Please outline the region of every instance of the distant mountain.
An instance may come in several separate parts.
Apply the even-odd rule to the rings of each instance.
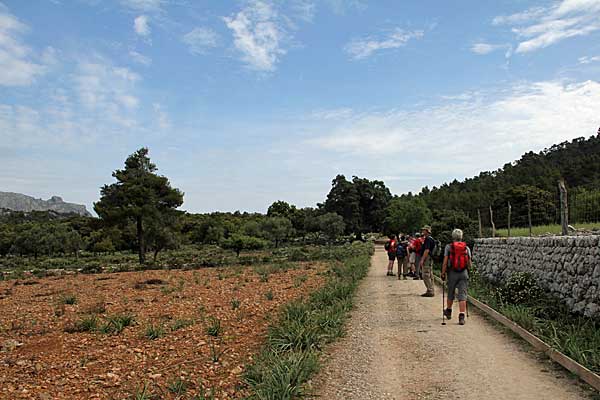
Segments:
[[[58,196],[54,196],[47,200],[37,199],[23,194],[0,191],[0,209],[6,209],[14,211],[28,212],[33,211],[51,211],[63,214],[75,213],[84,216],[91,216],[84,205],[70,203],[64,202],[62,198]]]

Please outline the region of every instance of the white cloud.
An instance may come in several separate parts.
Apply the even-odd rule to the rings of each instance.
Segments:
[[[18,104],[3,104],[0,100],[0,130],[3,139],[0,143],[0,152],[3,148],[13,151],[20,148],[44,148],[48,150],[54,146],[72,148],[80,148],[90,146],[101,141],[115,143],[134,133],[139,134],[145,128],[138,120],[141,103],[136,87],[141,78],[129,69],[116,66],[109,60],[96,55],[77,63],[73,72],[60,80],[60,86],[51,84],[43,91],[39,92],[40,99],[32,105]]]
[[[520,41],[516,49],[516,53],[527,53],[547,47],[569,38],[588,35],[600,29],[600,0],[563,0],[549,7],[544,8],[540,7],[527,10],[513,15],[496,17],[493,21],[493,25],[508,25],[513,26],[512,31],[517,34]]]
[[[182,39],[184,43],[188,46],[189,50],[192,54],[206,54],[210,49],[218,46],[219,38],[218,34],[210,28],[200,27],[196,27],[191,31],[184,35]]]
[[[162,130],[166,130],[171,128],[171,125],[168,114],[164,110],[161,104],[157,103],[154,103],[153,106],[154,114],[155,112],[158,127]]]
[[[287,52],[283,47],[283,42],[286,35],[284,29],[280,26],[278,12],[271,3],[259,0],[254,0],[249,2],[247,6],[235,15],[222,18],[233,34],[235,47],[241,53],[243,61],[252,69],[260,71],[274,71],[279,60]]]
[[[588,64],[596,62],[600,62],[600,56],[583,56],[585,57],[580,57],[579,60],[578,58],[579,64]]]
[[[148,22],[148,17],[144,15],[140,15],[134,19],[134,29],[136,33],[136,34],[146,37],[150,35],[151,31]]]
[[[152,59],[148,57],[143,55],[137,51],[131,50],[129,53],[129,55],[132,59],[135,62],[142,65],[147,66],[151,65],[152,63]]]
[[[346,14],[349,10],[354,9],[361,11],[367,8],[366,1],[358,0],[326,0],[326,2],[335,14],[342,15]]]
[[[158,12],[162,11],[162,7],[165,5],[166,1],[164,0],[120,0],[120,3],[124,6],[134,11],[149,12]]]
[[[46,70],[44,66],[32,60],[32,51],[27,45],[23,43],[21,36],[28,30],[27,26],[22,23],[4,7],[0,4],[0,86],[27,86],[32,84],[38,76],[43,74]]]
[[[291,7],[297,17],[302,20],[306,22],[312,22],[316,14],[316,3],[312,0],[292,0]]]
[[[500,49],[506,48],[506,45],[500,44],[492,44],[480,42],[481,43],[476,43],[471,46],[471,51],[476,54],[483,55],[485,55],[493,52]]]
[[[74,76],[75,91],[80,102],[85,109],[103,116],[115,123],[122,126],[131,128],[137,124],[130,111],[138,107],[139,100],[134,93],[136,83],[141,79],[139,75],[126,68],[114,66],[105,59],[99,58],[91,61],[84,61],[79,63],[77,71]]]
[[[492,24],[497,26],[500,25],[513,25],[531,22],[533,20],[542,16],[546,13],[546,9],[542,7],[534,7],[524,11],[506,16],[497,16],[493,19]]]
[[[424,32],[422,30],[412,31],[406,31],[397,27],[393,32],[383,38],[376,38],[372,37],[357,39],[353,40],[345,46],[344,50],[355,60],[366,58],[378,51],[388,49],[395,49],[405,46],[411,39],[420,39],[424,36]]]
[[[549,81],[512,86],[509,91],[469,94],[469,101],[459,100],[446,101],[437,106],[406,110],[391,110],[375,112],[355,113],[350,118],[325,124],[320,128],[321,134],[308,142],[314,146],[348,156],[365,157],[377,160],[388,154],[416,155],[406,158],[407,164],[416,165],[420,162],[441,173],[447,170],[447,163],[450,159],[457,169],[451,172],[456,177],[483,169],[493,169],[529,150],[542,148],[574,137],[593,135],[600,124],[598,109],[600,102],[600,83],[595,81],[572,83]],[[424,154],[424,158],[420,159],[419,154]]]

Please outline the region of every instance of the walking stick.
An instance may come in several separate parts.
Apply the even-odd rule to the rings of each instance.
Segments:
[[[444,313],[445,299],[445,281],[446,280],[442,281],[442,325],[446,325],[446,318]]]

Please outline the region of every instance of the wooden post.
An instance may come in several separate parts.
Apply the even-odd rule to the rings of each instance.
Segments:
[[[568,204],[566,184],[565,183],[564,178],[561,178],[558,184],[560,193],[561,215],[562,236],[568,235]]]
[[[491,204],[489,208],[490,214],[490,220],[492,228],[492,237],[495,237],[496,230],[495,225],[493,218],[493,212]]]
[[[508,237],[511,237],[511,210],[512,208],[510,202],[508,202]]]
[[[528,191],[527,196],[528,214],[528,220],[529,232],[529,236],[532,237],[532,227],[531,208],[530,194]]]
[[[480,209],[477,209],[478,216],[479,230],[479,238],[483,238],[482,225],[481,214]]]

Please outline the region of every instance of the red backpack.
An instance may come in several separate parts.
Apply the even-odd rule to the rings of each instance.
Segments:
[[[450,256],[451,266],[454,271],[463,271],[468,267],[469,257],[467,246],[465,242],[455,242],[450,245]]]

